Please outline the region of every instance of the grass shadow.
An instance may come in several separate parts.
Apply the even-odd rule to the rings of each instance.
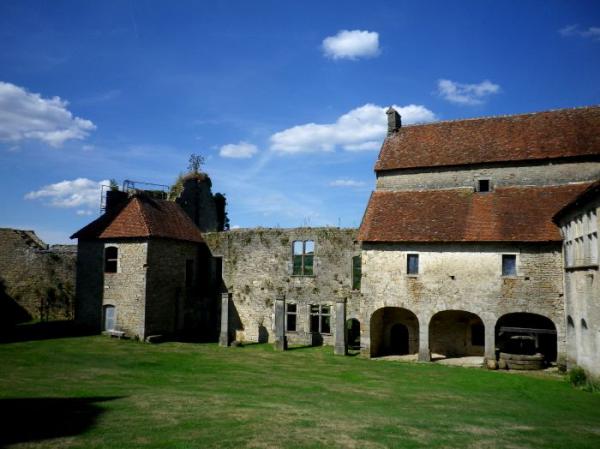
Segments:
[[[2,416],[2,430],[0,434],[0,448],[5,448],[12,444],[32,442],[54,438],[73,436],[81,434],[94,425],[98,418],[105,411],[96,404],[122,398],[117,396],[108,397],[56,398],[20,398],[0,399],[0,416]]]
[[[98,332],[92,332],[88,329],[77,325],[74,321],[50,321],[48,322],[41,322],[24,324],[20,324],[0,331],[0,343],[8,343],[61,338],[78,337],[96,334]]]

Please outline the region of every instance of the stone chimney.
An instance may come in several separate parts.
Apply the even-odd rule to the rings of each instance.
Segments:
[[[106,194],[105,213],[112,213],[126,201],[127,201],[129,197],[127,192],[116,190],[107,190]]]
[[[397,111],[394,108],[390,106],[386,112],[388,119],[388,128],[387,135],[389,136],[399,131],[401,127],[401,117]]]

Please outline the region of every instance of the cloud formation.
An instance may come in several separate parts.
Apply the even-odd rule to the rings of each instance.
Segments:
[[[338,118],[335,123],[325,124],[319,124],[311,123],[295,126],[274,134],[270,138],[272,151],[288,154],[310,152],[327,152],[334,151],[337,146],[347,151],[378,150],[387,131],[387,117],[385,113],[387,108],[372,104],[366,104],[362,106],[352,110]],[[393,106],[401,115],[403,124],[410,124],[428,122],[436,120],[435,114],[424,106],[411,104],[406,106]]]
[[[375,57],[380,54],[379,41],[379,33],[359,30],[341,30],[334,36],[330,36],[325,38],[322,43],[322,48],[325,56],[332,59],[348,59],[355,60],[359,58],[366,58]]]
[[[500,92],[500,86],[489,81],[490,80],[485,80],[477,84],[464,84],[445,79],[440,79],[438,82],[438,94],[444,99],[453,103],[467,105],[476,105],[484,103],[488,96]]]
[[[337,179],[329,183],[330,186],[337,187],[361,187],[365,185],[364,181],[359,181],[351,179]]]
[[[258,152],[258,149],[255,145],[242,141],[236,144],[230,144],[224,145],[220,148],[219,153],[220,157],[231,158],[250,158]]]
[[[98,209],[100,205],[101,191],[101,186],[110,184],[109,180],[95,181],[85,178],[78,178],[74,180],[69,180],[47,185],[36,191],[29,192],[25,195],[25,199],[30,200],[44,200],[46,204],[54,207],[65,208],[78,208],[77,215],[84,215],[89,213],[84,209]]]
[[[564,37],[568,37],[575,36],[583,38],[590,38],[593,40],[600,41],[600,27],[590,27],[586,30],[584,29],[580,29],[579,24],[566,26],[558,31]]]
[[[91,121],[74,116],[67,108],[68,102],[56,96],[51,98],[42,98],[40,94],[31,93],[23,88],[10,83],[0,81],[0,137],[0,141],[13,142],[17,143],[26,139],[38,140],[55,147],[60,147],[68,140],[75,139],[84,140],[96,127]]]

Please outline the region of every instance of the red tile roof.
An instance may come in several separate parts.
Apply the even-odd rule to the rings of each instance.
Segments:
[[[384,142],[375,166],[375,171],[384,170],[447,166],[483,163],[536,160],[594,155],[600,157],[600,106],[586,107],[517,115],[440,122],[431,124],[407,126],[387,138]]]
[[[71,236],[71,238],[90,239],[137,238],[156,237],[195,242],[203,242],[201,232],[179,205],[170,201],[153,199],[143,195],[138,195],[131,198],[112,213],[106,213]]]
[[[574,198],[572,200],[553,216],[553,221],[558,224],[565,216],[571,212],[576,210],[588,203],[596,199],[600,198],[600,179],[592,184],[586,189]]]
[[[573,185],[534,187],[510,187],[500,188],[488,193],[477,193],[467,188],[443,190],[413,191],[377,191],[372,194],[359,231],[358,240],[366,242],[537,242],[560,241],[561,237],[557,228],[552,222],[552,216],[566,204],[590,185],[586,183]]]

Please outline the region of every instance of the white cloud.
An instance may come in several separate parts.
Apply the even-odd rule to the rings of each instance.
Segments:
[[[464,84],[445,79],[440,79],[438,82],[438,94],[446,100],[454,103],[468,105],[475,105],[482,104],[489,95],[495,94],[500,91],[500,86],[489,81],[490,80],[485,80],[477,84]]]
[[[364,181],[359,181],[351,179],[338,179],[329,183],[330,186],[337,187],[360,187],[365,185]]]
[[[559,30],[559,32],[563,37],[567,37],[574,36],[585,38],[590,38],[594,40],[600,41],[600,27],[589,27],[587,30],[579,28],[579,25],[569,25]]]
[[[98,209],[100,205],[101,186],[110,184],[109,180],[103,180],[99,182],[84,178],[78,178],[74,180],[67,180],[53,184],[47,185],[36,191],[29,192],[25,195],[25,199],[30,200],[35,200],[39,199],[44,200],[50,206],[62,208],[80,208],[76,213],[79,215],[87,215],[89,210],[94,209]]]
[[[255,145],[242,141],[237,144],[230,144],[224,145],[220,148],[219,153],[220,157],[231,158],[250,158],[259,151]]]
[[[19,142],[26,139],[39,140],[54,147],[60,147],[66,141],[72,139],[85,139],[96,127],[91,121],[76,117],[67,109],[68,102],[56,96],[52,98],[42,98],[40,94],[30,93],[23,88],[12,84],[0,81],[0,135],[0,141]]]
[[[341,30],[334,36],[327,37],[322,41],[322,46],[325,56],[334,59],[349,59],[354,60],[363,57],[374,57],[380,54],[379,43],[379,36],[377,32],[373,32],[358,30]]]
[[[352,110],[338,118],[335,123],[325,124],[310,123],[293,127],[274,134],[270,137],[272,151],[291,154],[291,153],[332,151],[338,146],[347,151],[354,151],[375,150],[379,148],[387,130],[387,117],[385,113],[387,108],[372,104],[367,104]],[[403,124],[409,124],[435,121],[436,117],[434,113],[422,105],[408,105],[406,106],[394,106],[401,116]]]
[[[82,216],[88,216],[93,214],[93,211],[85,209],[80,209],[76,211],[76,214]]]

